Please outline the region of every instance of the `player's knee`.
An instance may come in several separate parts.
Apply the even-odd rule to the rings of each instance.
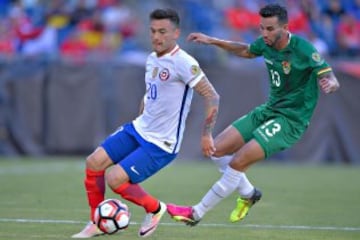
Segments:
[[[117,175],[112,172],[114,171],[109,171],[105,176],[106,181],[108,186],[112,189],[114,190],[115,189],[121,184],[119,184],[120,180],[118,175],[117,177]]]
[[[120,186],[124,183],[129,181],[129,179],[127,175],[123,169],[119,166],[114,166],[110,171],[109,170],[105,176],[106,181],[109,187],[113,190],[117,189]]]
[[[222,157],[227,154],[224,148],[225,147],[221,147],[223,146],[217,142],[219,141],[215,141],[214,144],[215,149],[216,149],[213,155],[211,156],[218,158]]]
[[[219,142],[215,142],[214,145],[216,150],[213,155],[215,157],[219,158],[227,155],[231,155],[239,150],[243,145],[236,143],[237,144],[224,145],[223,143]]]
[[[95,156],[94,153],[90,154],[86,159],[86,168],[89,169],[95,170],[99,170],[98,167],[99,169],[99,164],[98,164]]]
[[[104,170],[114,163],[111,160],[102,149],[98,148],[86,158],[86,168],[89,169],[96,171],[100,171]]]

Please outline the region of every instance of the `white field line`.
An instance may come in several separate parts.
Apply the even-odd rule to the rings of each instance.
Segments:
[[[207,223],[201,224],[196,225],[199,227],[206,227],[237,228],[246,228],[267,229],[271,229],[294,230],[319,230],[342,231],[360,231],[360,227],[346,227],[324,226],[312,226],[290,225],[270,225],[264,224],[266,225],[256,224],[244,224],[240,225],[236,224],[229,224]],[[25,223],[56,224],[86,224],[86,221],[62,220],[38,219],[20,219],[0,218],[0,222],[8,222]],[[160,225],[173,226],[186,226],[180,223],[160,223]],[[131,222],[130,225],[140,225],[140,223],[135,222]]]

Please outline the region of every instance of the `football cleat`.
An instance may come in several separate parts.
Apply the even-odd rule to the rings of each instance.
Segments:
[[[247,215],[250,209],[255,203],[261,199],[262,195],[261,191],[255,188],[254,193],[251,198],[247,199],[241,198],[242,197],[237,198],[237,203],[235,209],[231,212],[230,217],[230,222],[237,222],[245,218]]]
[[[183,222],[187,225],[192,226],[194,226],[200,222],[200,220],[195,220],[193,216],[193,208],[190,206],[181,206],[173,204],[167,204],[167,211],[170,216],[176,221]]]
[[[138,233],[140,237],[147,237],[151,235],[156,229],[157,228],[162,217],[166,211],[166,207],[165,203],[161,202],[160,203],[160,210],[159,212],[155,214],[151,213],[147,213],[142,223]]]
[[[82,231],[76,234],[72,235],[72,238],[89,238],[105,234],[96,226],[96,224],[90,221],[84,228]]]

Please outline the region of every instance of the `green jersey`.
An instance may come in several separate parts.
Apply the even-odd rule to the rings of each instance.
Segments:
[[[265,44],[261,36],[256,41],[251,44],[249,49],[251,53],[259,56],[263,56],[268,70],[270,85],[270,95],[268,100],[266,106],[272,110],[280,113],[291,119],[307,126],[308,125],[318,100],[319,91],[318,86],[317,79],[320,74],[331,71],[330,66],[320,56],[314,47],[307,41],[295,35],[290,35],[290,39],[288,44],[283,50],[277,50]]]

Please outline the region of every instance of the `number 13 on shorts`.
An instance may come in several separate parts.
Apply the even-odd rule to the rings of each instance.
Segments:
[[[305,131],[305,127],[289,120],[283,117],[277,117],[267,121],[258,127],[254,132],[254,136],[263,148],[267,157],[273,154],[288,148],[298,141],[300,137],[303,133]]]
[[[263,132],[264,133],[269,137],[273,137],[275,134],[281,130],[281,125],[275,120],[273,119],[266,122],[266,123],[261,126],[260,127],[260,128]]]

